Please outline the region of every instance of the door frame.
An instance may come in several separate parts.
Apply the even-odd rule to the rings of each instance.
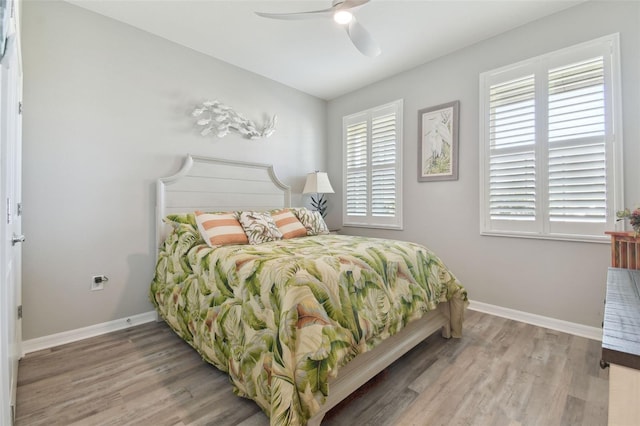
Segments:
[[[8,35],[5,54],[0,63],[0,91],[1,95],[0,108],[0,424],[14,424],[18,368],[18,361],[22,354],[21,344],[22,338],[21,309],[21,245],[14,242],[14,238],[21,235],[21,167],[22,131],[21,127],[22,71],[22,62],[20,46],[19,15],[20,2],[18,0],[6,2],[11,6]]]

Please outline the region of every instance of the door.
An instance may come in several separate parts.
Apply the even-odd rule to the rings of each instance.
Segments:
[[[13,423],[16,397],[18,362],[21,355],[21,244],[23,238],[21,232],[21,111],[22,79],[19,39],[14,31],[0,64],[0,251],[0,408],[0,424],[9,425]]]

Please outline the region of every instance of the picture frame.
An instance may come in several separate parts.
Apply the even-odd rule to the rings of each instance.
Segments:
[[[9,28],[11,20],[13,13],[13,0],[0,0],[0,59],[1,61],[6,52],[7,48],[9,33]]]
[[[458,138],[459,116],[459,100],[430,107],[418,110],[418,182],[432,181],[458,180]]]

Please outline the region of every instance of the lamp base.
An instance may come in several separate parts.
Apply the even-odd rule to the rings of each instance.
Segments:
[[[311,204],[314,209],[319,212],[324,219],[326,216],[327,200],[325,200],[323,194],[316,194],[316,196],[311,195]]]

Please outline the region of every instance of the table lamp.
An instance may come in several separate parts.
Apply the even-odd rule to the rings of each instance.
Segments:
[[[335,193],[331,185],[326,172],[315,171],[307,174],[306,182],[303,190],[303,194],[316,194],[315,197],[311,195],[311,204],[313,208],[321,214],[324,219],[326,212],[327,202],[322,195],[325,193]]]

